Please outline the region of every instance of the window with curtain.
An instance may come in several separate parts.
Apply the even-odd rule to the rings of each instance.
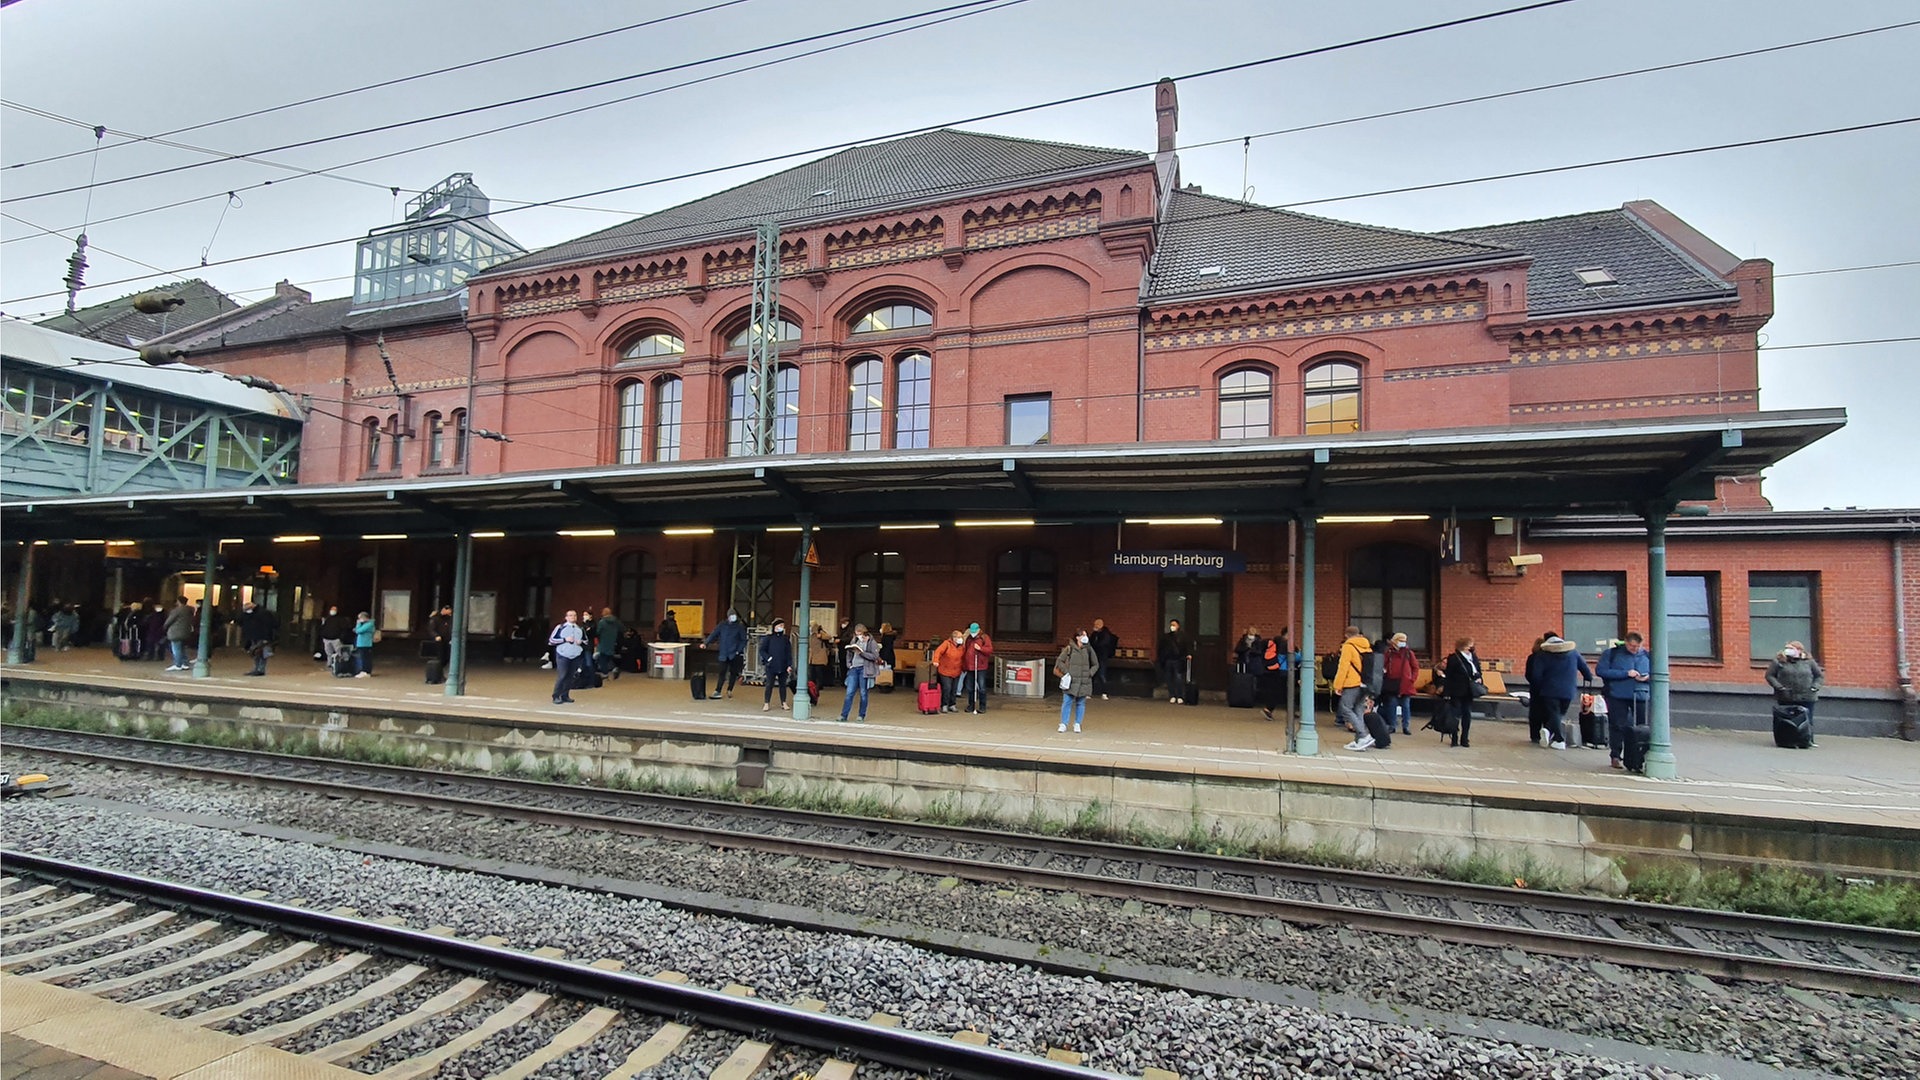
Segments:
[[[895,449],[926,449],[930,444],[931,385],[931,357],[924,353],[911,353],[896,361],[895,428]]]
[[[885,411],[884,394],[883,363],[877,356],[855,357],[849,367],[848,450],[879,450],[882,446],[883,420]]]
[[[1625,574],[1617,572],[1562,572],[1563,611],[1561,633],[1584,653],[1593,654],[1603,650],[1624,634],[1624,616]]]
[[[1750,572],[1749,579],[1750,658],[1757,661],[1771,660],[1789,641],[1801,641],[1815,658],[1821,656],[1818,627],[1818,574],[1810,572]]]
[[[1219,439],[1263,438],[1271,435],[1272,377],[1266,370],[1249,368],[1227,372],[1219,379]]]
[[[654,460],[661,462],[678,461],[681,454],[682,381],[677,377],[666,377],[654,383],[655,409]]]
[[[1056,562],[1051,552],[1030,548],[1021,548],[1000,553],[995,564],[994,632],[999,634],[1044,636],[1053,634],[1056,595]]]
[[[852,334],[880,333],[918,327],[931,327],[933,319],[930,312],[916,305],[905,303],[889,303],[869,309],[853,322],[851,330]]]
[[[646,436],[645,422],[646,384],[637,380],[621,383],[619,391],[618,444],[618,462],[623,464],[644,462],[645,458]]]
[[[1304,374],[1304,433],[1309,434],[1337,434],[1358,431],[1360,427],[1361,372],[1358,365],[1347,361],[1327,361],[1309,368]]]

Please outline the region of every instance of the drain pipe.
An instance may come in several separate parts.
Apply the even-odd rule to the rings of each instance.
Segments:
[[[1912,742],[1916,734],[1916,723],[1920,718],[1920,697],[1916,697],[1908,651],[1907,614],[1905,596],[1905,581],[1903,537],[1895,535],[1892,539],[1893,594],[1895,606],[1894,628],[1896,640],[1897,674],[1901,701],[1901,717],[1898,729],[1899,737]]]

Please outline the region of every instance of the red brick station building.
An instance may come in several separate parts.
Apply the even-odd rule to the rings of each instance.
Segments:
[[[709,627],[731,605],[754,623],[796,612],[805,570],[812,603],[920,643],[977,620],[1011,659],[1051,655],[1074,629],[1102,617],[1144,658],[1171,616],[1199,634],[1202,689],[1221,690],[1233,637],[1252,625],[1325,653],[1349,622],[1373,637],[1402,631],[1426,658],[1472,636],[1482,657],[1519,663],[1542,630],[1561,630],[1588,651],[1654,619],[1650,574],[1666,573],[1664,652],[1678,720],[1766,726],[1765,663],[1789,639],[1804,640],[1827,667],[1822,728],[1888,734],[1912,708],[1906,607],[1920,602],[1920,514],[1897,512],[1773,512],[1761,494],[1761,470],[1846,422],[1838,410],[1759,412],[1757,335],[1773,313],[1772,264],[1733,256],[1656,203],[1434,234],[1349,223],[1209,195],[1180,181],[1174,84],[1157,89],[1157,155],[945,130],[855,148],[540,251],[520,252],[464,176],[361,244],[355,295],[317,303],[298,288],[166,335],[190,364],[277,382],[309,405],[294,487],[6,505],[9,539],[45,535],[36,573],[78,595],[100,595],[99,548],[62,549],[63,540],[122,537],[199,552],[221,538],[218,575],[261,590],[297,628],[328,603],[376,612],[398,651],[469,575],[466,656],[485,664],[523,619],[542,633],[561,611],[609,606],[649,635],[670,602]],[[772,456],[748,455],[746,362],[755,332],[779,341]],[[751,326],[756,226],[779,224],[779,320]],[[164,567],[126,593],[168,590]]]

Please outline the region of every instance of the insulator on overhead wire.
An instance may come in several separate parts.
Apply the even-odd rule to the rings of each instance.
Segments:
[[[145,345],[138,350],[139,358],[145,363],[156,366],[176,363],[187,355],[186,350],[176,345]]]
[[[133,298],[132,305],[137,312],[149,314],[161,314],[175,307],[184,306],[187,302],[184,298],[157,291],[142,292]]]

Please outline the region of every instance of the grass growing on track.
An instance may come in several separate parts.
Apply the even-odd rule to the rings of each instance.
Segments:
[[[1184,830],[1170,830],[1135,819],[1118,821],[1113,807],[1095,800],[1066,818],[1035,810],[1015,815],[995,796],[943,795],[914,812],[873,791],[851,794],[820,784],[743,791],[731,780],[717,786],[689,773],[619,770],[596,782],[567,759],[511,753],[494,760],[490,773],[498,776],[857,816],[1030,833],[1153,848],[1403,874],[1410,868],[1362,857],[1354,845],[1322,840],[1304,848],[1203,823],[1196,814]],[[1626,868],[1629,897],[1649,902],[1920,931],[1920,885],[1840,879],[1779,867],[1762,867],[1745,874],[1724,870],[1706,873],[1675,863],[1652,862]],[[363,734],[273,736],[267,733],[221,726],[174,726],[164,721],[138,718],[118,726],[99,713],[0,699],[0,725],[139,736],[158,741],[405,767],[447,769],[418,748]],[[1565,873],[1524,853],[1517,861],[1479,853],[1425,860],[1417,869],[1451,880],[1543,891],[1577,891]]]

